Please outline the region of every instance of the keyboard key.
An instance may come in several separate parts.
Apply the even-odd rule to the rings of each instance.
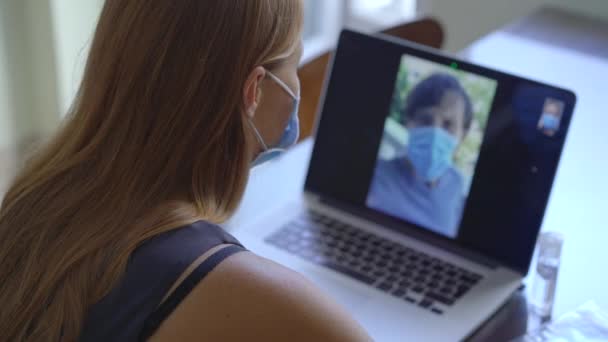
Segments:
[[[372,247],[366,242],[361,240],[360,240],[353,245],[357,248],[357,250],[363,251],[368,249]]]
[[[460,285],[458,286],[456,291],[459,292],[468,292],[470,288],[469,286],[465,285]]]
[[[376,270],[374,273],[375,276],[380,277],[384,276],[385,274],[385,272],[380,270]]]
[[[349,263],[350,266],[355,267],[359,267],[361,265],[361,261],[360,263],[359,261],[355,259],[356,260],[351,260]]]
[[[435,308],[432,308],[431,311],[436,314],[440,315],[443,314],[443,311],[439,309]]]
[[[389,283],[382,283],[378,285],[378,288],[384,291],[389,291],[392,287],[393,286]]]
[[[409,288],[411,286],[411,282],[410,282],[406,280],[403,280],[398,283],[400,287],[407,288]]]
[[[460,299],[466,292],[458,292],[458,291],[454,293],[452,297],[456,299]]]
[[[461,286],[457,288],[455,294],[454,292],[454,297],[458,299],[460,298],[469,291],[469,288],[465,286]]]
[[[431,300],[427,299],[423,299],[419,304],[419,306],[424,308],[428,308],[434,303]]]
[[[441,292],[439,293],[445,294],[443,295],[448,294],[452,292],[452,289],[448,287],[442,287],[439,291]]]
[[[478,282],[479,278],[464,274],[460,276],[460,279],[465,282],[470,284],[474,284]]]
[[[392,258],[393,257],[389,254],[385,254],[387,253],[381,255],[381,257],[382,259],[387,260],[391,260]]]
[[[416,301],[414,298],[410,297],[405,297],[405,300],[411,303],[415,303]]]
[[[443,304],[450,306],[454,304],[454,301],[440,294],[432,292],[430,292],[426,294],[426,297],[430,299],[431,300],[437,301]]]
[[[350,269],[330,261],[326,261],[321,263],[322,265],[340,273],[341,273],[356,279],[362,282],[370,285],[374,283],[375,279],[359,272]]]
[[[401,271],[401,276],[405,278],[411,278],[413,276],[413,272],[409,271],[403,271],[402,273]]]
[[[425,289],[421,286],[417,285],[412,288],[412,292],[413,291],[416,293],[422,293],[424,290]]]
[[[403,297],[406,293],[406,291],[400,288],[399,288],[395,290],[391,293],[395,296],[399,297]]]

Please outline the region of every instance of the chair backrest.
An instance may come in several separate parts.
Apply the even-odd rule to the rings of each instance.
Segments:
[[[311,135],[314,127],[315,119],[327,66],[332,52],[328,52],[320,56],[301,66],[298,72],[301,84],[301,102],[299,112],[301,127],[301,140]],[[442,26],[436,19],[430,18],[422,18],[417,20],[405,23],[382,31],[383,33],[435,48],[441,48],[444,38],[444,34]]]

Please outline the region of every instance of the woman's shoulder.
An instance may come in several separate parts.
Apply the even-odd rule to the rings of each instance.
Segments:
[[[165,321],[152,337],[150,341],[239,340],[286,340],[297,341],[320,340],[328,341],[367,340],[368,336],[362,328],[330,298],[326,296],[309,281],[297,272],[250,252],[233,254],[219,265],[202,281],[198,284]]]
[[[135,339],[148,319],[155,311],[172,287],[189,266],[202,255],[218,246],[225,245],[236,245],[242,248],[237,240],[219,226],[202,221],[198,221],[157,235],[145,241],[132,252],[125,271],[120,280],[108,294],[88,310],[82,334],[84,340],[108,340]]]

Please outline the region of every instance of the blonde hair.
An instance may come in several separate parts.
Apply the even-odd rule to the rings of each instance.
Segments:
[[[201,219],[221,223],[235,210],[244,192],[252,151],[244,122],[243,86],[247,77],[257,65],[271,70],[293,52],[299,40],[302,17],[302,0],[184,0],[180,1],[140,0],[106,0],[94,37],[81,86],[67,118],[58,133],[31,158],[9,189],[0,208],[0,341],[43,340],[77,340],[88,309],[110,291],[124,272],[130,254],[146,239]]]

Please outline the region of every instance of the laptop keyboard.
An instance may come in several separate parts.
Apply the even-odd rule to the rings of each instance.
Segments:
[[[482,279],[481,275],[466,270],[436,258],[323,215],[312,212],[308,212],[289,223],[267,238],[267,242],[279,248],[353,278],[412,304],[417,305],[436,314],[442,314]]]

